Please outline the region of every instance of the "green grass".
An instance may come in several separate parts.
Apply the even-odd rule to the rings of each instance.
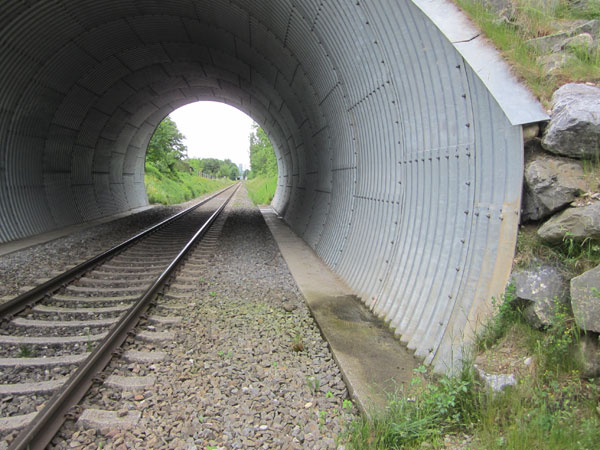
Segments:
[[[150,163],[146,163],[145,184],[149,202],[167,205],[175,204],[187,201],[207,193],[213,192],[230,185],[232,181],[224,179],[209,179],[183,172],[178,172],[177,175],[179,179],[175,179],[162,173]]]
[[[511,368],[518,373],[518,384],[499,393],[493,393],[483,387],[474,375],[473,364],[465,363],[462,373],[454,376],[436,376],[429,374],[423,366],[416,369],[409,387],[391,396],[386,410],[373,412],[370,419],[362,417],[349,424],[344,440],[353,449],[455,448],[486,449],[596,449],[600,438],[599,380],[582,380],[579,375],[579,355],[577,349],[579,330],[567,312],[558,308],[555,318],[547,332],[541,332],[528,326],[514,297],[514,288],[509,288],[500,302],[496,303],[496,313],[477,340],[480,361],[492,360],[494,364],[506,369],[499,373],[512,373]],[[529,356],[533,361],[527,368],[522,361]]]
[[[579,19],[592,19],[600,17],[600,0],[590,0],[587,9],[578,9],[568,0],[559,0],[554,8],[548,7],[542,9],[533,2],[525,0],[516,0],[516,12],[511,21],[499,20],[496,14],[486,9],[481,2],[474,0],[455,0],[458,5],[496,46],[505,57],[517,75],[545,105],[549,105],[552,94],[557,88],[568,82],[600,81],[600,49],[576,48],[570,50],[571,57],[566,65],[550,74],[546,74],[537,60],[542,55],[535,49],[525,43],[526,40],[551,34],[557,31],[556,25],[563,21]]]
[[[251,200],[252,200],[255,205],[268,204],[272,201],[277,185],[277,175],[270,177],[260,176],[247,181],[246,182],[246,187]]]
[[[565,275],[569,278],[577,276],[588,270],[600,265],[600,242],[589,238],[580,243],[567,236],[561,243],[554,244],[543,241],[537,234],[537,224],[521,226],[518,236],[515,259],[515,267],[520,268],[530,267],[533,263],[548,263],[556,266],[564,271]]]

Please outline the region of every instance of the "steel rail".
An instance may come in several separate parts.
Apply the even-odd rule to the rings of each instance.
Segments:
[[[52,293],[81,276],[108,258],[113,256],[144,237],[162,228],[168,224],[199,207],[236,185],[234,184],[219,191],[195,205],[188,208],[150,227],[106,251],[101,253],[32,289],[0,305],[0,317],[13,315],[18,313],[27,307],[33,305]]]
[[[196,243],[207,231],[239,188],[239,182],[231,194],[198,230],[168,266],[139,299],[113,327],[108,334],[54,396],[50,398],[44,407],[10,445],[8,450],[27,450],[44,449],[50,442],[63,424],[70,409],[80,401],[92,385],[95,375],[104,369],[111,359],[114,351],[122,345],[129,333],[137,324],[141,316],[147,309],[151,301],[163,286],[177,266]]]

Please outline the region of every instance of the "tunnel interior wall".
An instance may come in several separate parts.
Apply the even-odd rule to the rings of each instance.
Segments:
[[[3,0],[0,11],[0,243],[146,205],[144,165],[146,147],[156,126],[166,115],[184,104],[201,100],[221,101],[245,111],[266,130],[276,149],[279,171],[274,208],[335,272],[360,294],[368,307],[387,320],[404,342],[427,362],[445,370],[460,358],[460,345],[487,310],[491,296],[503,290],[515,244],[520,202],[523,155],[520,123],[514,123],[480,74],[418,3],[408,0],[374,0],[366,2],[292,0],[44,0],[28,2]]]

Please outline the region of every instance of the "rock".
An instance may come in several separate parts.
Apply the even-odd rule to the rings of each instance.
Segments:
[[[551,74],[560,68],[564,66],[571,60],[575,58],[574,56],[569,54],[560,52],[561,53],[553,53],[541,56],[537,58],[536,62],[543,67],[543,71],[547,74]]]
[[[516,10],[516,0],[480,0],[483,4],[496,13],[496,15],[501,17],[508,21],[515,16]]]
[[[570,208],[552,217],[541,226],[537,232],[540,237],[549,242],[557,243],[562,241],[567,237],[572,238],[576,241],[582,241],[586,238],[596,239],[600,238],[600,202],[594,201],[588,205],[574,208]]]
[[[543,265],[539,267],[515,272],[511,277],[516,289],[515,293],[516,297],[527,304],[524,314],[531,326],[535,328],[542,328],[551,324],[553,318],[557,310],[557,305],[568,305],[568,285],[566,280],[560,272],[555,267],[547,265]]]
[[[540,130],[540,125],[536,123],[532,123],[534,124],[523,125],[523,142],[527,142],[537,137]]]
[[[587,331],[600,332],[600,266],[598,266],[571,280],[571,299],[574,317],[577,324],[580,328]]]
[[[528,40],[524,42],[541,53],[548,53],[556,49],[563,48],[566,42],[572,37],[580,34],[587,33],[593,36],[598,36],[598,32],[600,27],[600,21],[596,20],[591,20],[587,21],[576,21],[568,30],[557,33]]]
[[[474,365],[478,377],[483,384],[494,392],[500,392],[509,386],[514,386],[518,383],[514,374],[488,374],[482,369],[476,365]]]
[[[591,49],[594,44],[594,39],[590,33],[582,33],[566,40],[560,50],[566,49],[568,50],[587,49]]]
[[[596,378],[600,376],[600,346],[599,335],[594,333],[586,333],[579,339],[579,348],[582,366],[581,375],[586,378]]]
[[[572,202],[576,196],[586,190],[586,185],[584,179],[584,172],[580,163],[569,159],[549,156],[542,154],[536,154],[525,164],[525,194],[523,200],[522,221],[537,220],[547,217]]]
[[[600,158],[600,88],[583,84],[570,83],[563,86],[554,93],[552,98],[553,108],[551,121],[545,131],[542,141],[542,146],[547,150],[556,154],[578,158]]]

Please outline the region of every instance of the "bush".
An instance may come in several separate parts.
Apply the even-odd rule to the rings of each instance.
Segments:
[[[147,162],[146,165],[145,182],[148,199],[150,203],[157,203],[167,205],[175,204],[187,201],[207,193],[218,190],[232,183],[229,179],[208,179],[185,172],[178,172],[175,174],[167,174],[163,173],[151,163]]]

